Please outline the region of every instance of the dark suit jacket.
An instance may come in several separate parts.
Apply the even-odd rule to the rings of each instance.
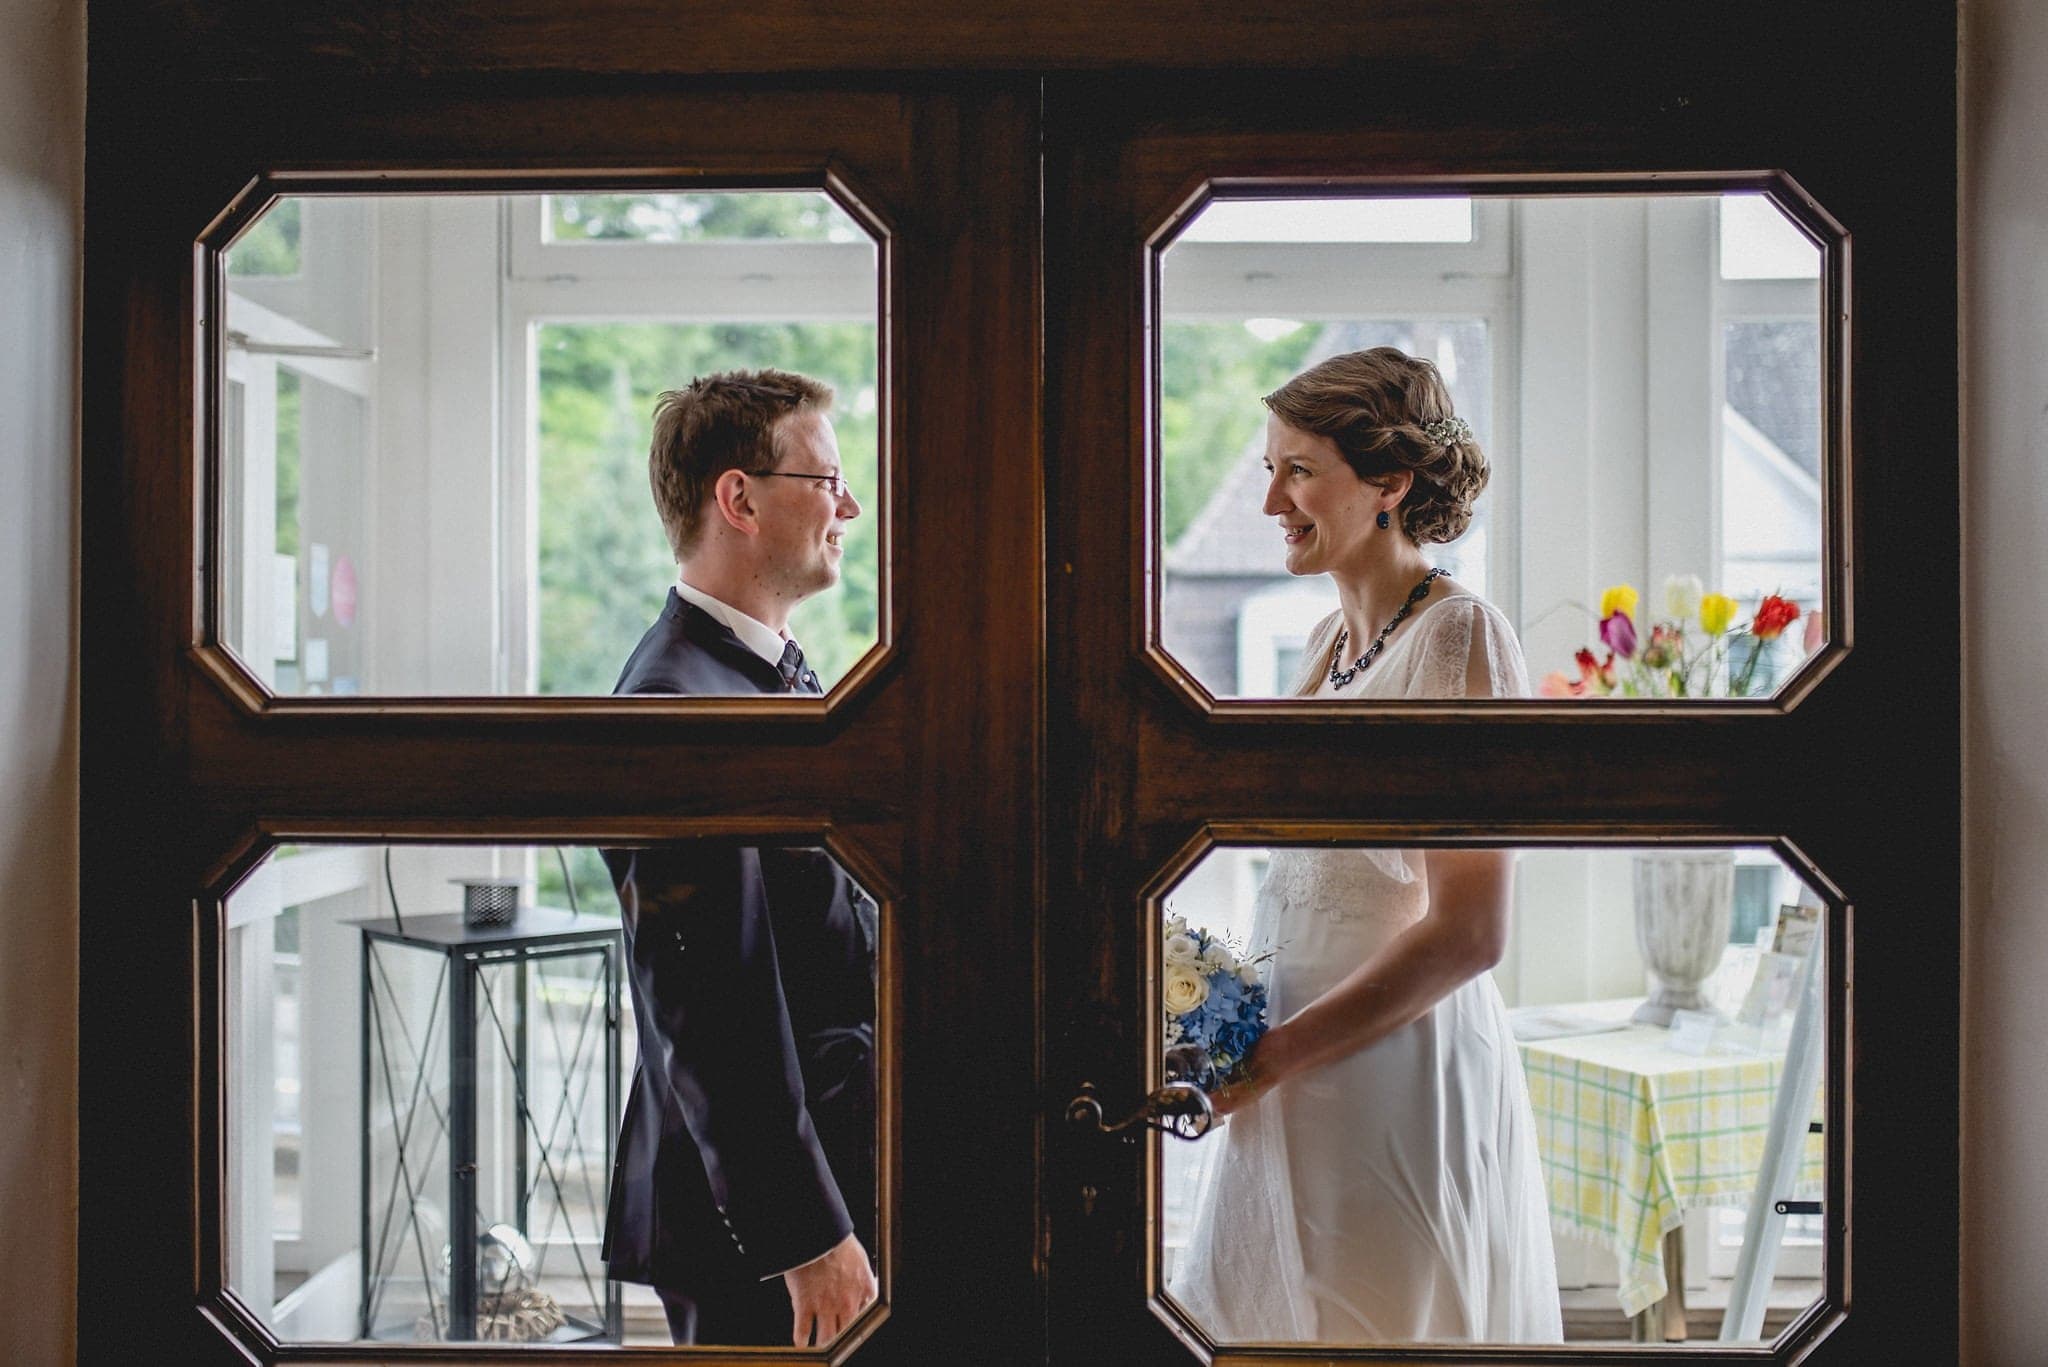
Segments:
[[[611,1276],[697,1295],[774,1275],[825,1253],[852,1231],[872,1251],[875,1195],[873,1047],[876,925],[874,904],[822,849],[743,848],[712,841],[683,841],[649,849],[604,851],[620,900],[639,1046],[612,1179],[604,1251]],[[614,693],[741,694],[784,691],[780,675],[723,626],[671,590],[666,607],[630,657]]]

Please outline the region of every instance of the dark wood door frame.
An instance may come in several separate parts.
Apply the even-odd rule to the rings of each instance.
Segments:
[[[204,915],[209,878],[262,831],[558,836],[723,822],[837,832],[905,894],[897,911],[897,1236],[889,1311],[863,1361],[1184,1362],[1187,1352],[1144,1306],[1145,1165],[1072,1142],[1058,1122],[1080,1080],[1138,1090],[1144,1074],[1140,888],[1210,822],[1257,822],[1309,836],[1332,814],[1376,837],[1791,839],[1852,903],[1837,993],[1846,1239],[1829,1287],[1849,1313],[1812,1349],[1814,1361],[1945,1360],[1956,1345],[1959,842],[1953,10],[1935,5],[1873,22],[1846,2],[1666,8],[1596,0],[1443,4],[1019,4],[972,10],[921,0],[849,19],[781,3],[680,16],[627,1],[406,5],[330,0],[265,15],[209,0],[173,7],[95,7],[91,16],[85,319],[80,1321],[83,1361],[239,1359],[203,1314],[206,1108]],[[1790,172],[1852,235],[1847,442],[1854,648],[1797,708],[1758,715],[1570,724],[1535,710],[1417,725],[1370,718],[1340,723],[1207,721],[1143,661],[1131,586],[1142,544],[1144,282],[1134,236],[1173,176],[1327,173],[1333,156],[1371,175]],[[202,339],[194,242],[253,175],[268,171],[759,168],[842,167],[898,227],[893,330],[895,657],[873,687],[828,718],[251,718],[191,657],[198,635]],[[1386,759],[1338,812],[1313,799],[1365,745]],[[1472,782],[1475,761],[1519,782]]]

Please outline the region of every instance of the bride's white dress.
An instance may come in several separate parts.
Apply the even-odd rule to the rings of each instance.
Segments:
[[[1558,1342],[1562,1336],[1555,1262],[1530,1102],[1502,999],[1489,974],[1480,974],[1411,1023],[1359,1053],[1295,1077],[1231,1117],[1201,1143],[1220,1145],[1168,1291],[1217,1341],[1358,1343],[1415,1341]],[[1255,907],[1250,949],[1277,951],[1268,968],[1270,1020],[1283,1021],[1327,990],[1428,910],[1428,857],[1421,851],[1274,849]],[[1440,598],[1393,635],[1374,665],[1340,692],[1327,684],[1327,658],[1335,617],[1319,626],[1306,654],[1324,675],[1315,696],[1341,698],[1525,696],[1526,670],[1513,631],[1497,611],[1470,594]]]

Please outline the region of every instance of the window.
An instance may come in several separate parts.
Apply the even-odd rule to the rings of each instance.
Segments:
[[[1216,698],[1286,695],[1311,628],[1337,601],[1323,574],[1289,575],[1265,500],[1263,394],[1330,356],[1386,345],[1432,362],[1486,454],[1490,478],[1461,537],[1424,548],[1455,580],[1499,606],[1518,627],[1538,691],[1698,697],[1766,695],[1792,675],[1825,637],[1822,546],[1826,459],[1819,247],[1762,193],[1707,194],[1214,199],[1200,208],[1159,253],[1158,417],[1159,641],[1175,661]],[[1573,658],[1587,644],[1614,663],[1596,628],[1605,588],[1635,586],[1645,660],[1653,624],[1679,624],[1685,671],[1650,666],[1586,680]],[[1732,630],[1719,636],[1697,616],[1671,617],[1664,585],[1676,575],[1736,600]],[[1741,635],[1767,594],[1790,601],[1795,625],[1767,638]]]
[[[1396,1118],[1347,1110],[1345,1101],[1414,1066],[1441,1080],[1491,1068],[1492,1048],[1461,1054],[1435,1031],[1487,1032],[1468,1017],[1496,997],[1507,1009],[1500,1045],[1516,1054],[1527,1087],[1552,1230],[1527,1245],[1556,1258],[1568,1343],[1625,1336],[1630,1318],[1668,1293],[1686,1302],[1667,1257],[1666,1227],[1683,1220],[1688,1235],[1685,1280],[1703,1306],[1733,1295],[1744,1238],[1744,1208],[1758,1204],[1759,1171],[1770,1171],[1767,1199],[1818,1200],[1825,1186],[1826,1144],[1804,1121],[1822,1111],[1825,996],[1816,991],[1802,1011],[1793,981],[1825,953],[1823,900],[1779,854],[1765,847],[1664,847],[1511,849],[1518,897],[1511,941],[1499,966],[1396,1038],[1295,1081],[1292,1101],[1263,1106],[1246,1143],[1213,1132],[1192,1142],[1159,1137],[1159,1263],[1168,1294],[1191,1320],[1220,1340],[1272,1336],[1231,1332],[1230,1322],[1260,1323],[1244,1304],[1182,1274],[1191,1248],[1229,1242],[1230,1231],[1200,1228],[1203,1207],[1256,1222],[1264,1200],[1344,1202],[1346,1189],[1402,1192],[1392,1226],[1428,1207],[1430,1193],[1411,1193],[1407,1170],[1379,1172],[1379,1157],[1430,1133],[1455,1201],[1487,1201],[1498,1175],[1458,1178],[1466,1143],[1456,1130],[1438,1133],[1427,1116]],[[1234,964],[1196,956],[1214,944],[1249,963],[1282,1020],[1390,941],[1404,905],[1419,910],[1437,848],[1371,849],[1324,836],[1301,846],[1211,845],[1171,880],[1156,902],[1164,931],[1154,973],[1168,1044],[1229,1049],[1243,988]],[[1779,1323],[1819,1295],[1823,1251],[1819,1219],[1797,1215],[1759,1240],[1767,1304]],[[1697,936],[1726,924],[1743,874],[1756,871],[1779,899],[1761,944],[1724,935],[1703,957]],[[1304,1249],[1329,1226],[1310,1216],[1284,1216],[1262,1238],[1300,1229]],[[1782,1151],[1770,1150],[1779,1105],[1800,1116]],[[1284,1256],[1272,1294],[1290,1295]],[[1275,1188],[1266,1165],[1286,1165],[1288,1179]],[[1261,895],[1268,877],[1283,880],[1277,897]],[[1339,1258],[1326,1247],[1303,1257]]]
[[[863,510],[847,527],[839,584],[802,605],[789,627],[828,689],[881,639],[884,403],[879,305],[880,251],[873,234],[827,193],[811,189],[689,193],[289,195],[276,200],[224,250],[226,309],[215,636],[263,689],[276,696],[607,695],[678,572],[647,484],[649,432],[656,397],[702,373],[769,366],[805,372],[830,384],[843,470]]]

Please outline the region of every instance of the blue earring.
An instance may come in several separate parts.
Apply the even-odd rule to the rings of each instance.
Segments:
[[[1378,514],[1376,521],[1378,528],[1383,530],[1388,528],[1390,524],[1390,519],[1389,514],[1386,510],[1382,510]]]

